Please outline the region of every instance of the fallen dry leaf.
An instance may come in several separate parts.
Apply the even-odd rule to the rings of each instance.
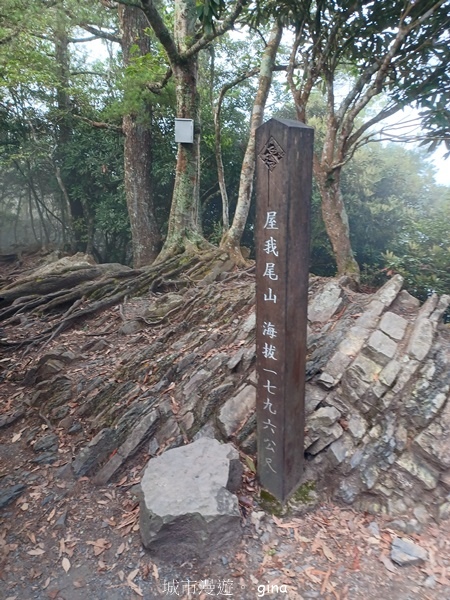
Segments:
[[[63,568],[66,573],[70,570],[71,564],[68,558],[66,557],[64,557],[62,561],[62,566]]]
[[[312,553],[316,553],[318,550],[322,548],[321,531],[318,531],[311,546],[311,551]]]
[[[30,550],[26,553],[32,556],[39,556],[44,554],[45,552],[46,551],[41,548],[38,548]]]
[[[47,518],[47,522],[50,522],[52,520],[56,513],[56,508],[53,508],[53,509],[50,513]]]
[[[15,433],[12,437],[12,443],[14,443],[20,440],[22,434],[24,430],[23,428],[22,430],[17,433]]]
[[[116,556],[120,556],[124,551],[126,547],[126,545],[125,543],[121,543],[116,552]]]
[[[105,562],[101,559],[98,562],[98,571],[106,571],[108,568]]]
[[[383,555],[380,557],[380,561],[386,568],[386,569],[392,573],[396,573],[397,569],[389,557]]]
[[[315,570],[313,567],[311,567],[304,570],[303,573],[305,575],[314,583],[319,584],[321,583],[321,579],[314,574]]]
[[[327,559],[331,562],[336,562],[337,559],[333,553],[323,541],[321,545],[324,554]]]
[[[87,541],[86,544],[94,546],[93,547],[95,556],[99,556],[102,553],[107,549],[111,547],[111,545],[106,539],[102,538],[99,539],[95,541]]]
[[[331,567],[327,572],[324,578],[321,588],[321,594],[323,595],[327,590],[328,586],[329,578],[331,574]]]
[[[134,579],[139,572],[139,569],[135,569],[131,572],[130,572],[126,579],[129,586],[135,593],[141,597],[143,597],[143,593],[140,587],[134,583]]]
[[[37,543],[35,534],[31,532],[27,532],[27,536],[34,545]]]

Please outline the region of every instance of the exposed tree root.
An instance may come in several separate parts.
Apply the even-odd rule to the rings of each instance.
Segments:
[[[157,294],[164,292],[181,290],[203,281],[209,283],[221,277],[223,273],[233,269],[234,263],[225,252],[216,249],[209,249],[206,253],[194,252],[190,250],[181,255],[173,256],[151,266],[136,270],[120,271],[114,270],[109,274],[95,267],[75,270],[40,278],[29,277],[25,280],[21,280],[0,290],[0,320],[7,326],[31,317],[37,317],[43,322],[51,323],[37,335],[26,340],[2,339],[0,343],[3,348],[29,347],[48,343],[74,323],[101,310],[123,302],[128,298],[150,293]],[[195,298],[186,301],[186,306],[180,306],[170,310],[167,314],[146,320],[147,325],[155,325],[162,324],[176,312],[193,309],[195,302]]]

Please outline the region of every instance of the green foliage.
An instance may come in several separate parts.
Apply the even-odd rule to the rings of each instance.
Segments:
[[[405,279],[405,285],[410,292],[417,297],[424,301],[431,293],[450,294],[450,231],[448,225],[450,217],[450,190],[441,189],[441,199],[424,205],[411,222],[411,226],[409,230],[402,232],[394,249],[383,254],[386,268],[391,273],[400,273]]]
[[[225,0],[203,0],[197,1],[196,6],[197,16],[201,23],[206,34],[211,34],[215,32],[215,25],[214,20],[219,20],[226,9],[226,5]]]

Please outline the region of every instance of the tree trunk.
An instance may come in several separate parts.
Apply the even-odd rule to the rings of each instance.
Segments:
[[[200,126],[199,99],[197,87],[198,75],[198,53],[186,58],[180,58],[171,63],[176,88],[177,118],[194,119],[194,140],[192,144],[178,144],[178,148],[175,177],[175,181],[168,227],[167,237],[162,251],[161,258],[184,250],[187,246],[196,245],[204,241],[201,233],[199,205]],[[196,10],[195,3],[191,0],[178,0],[175,6],[174,39],[177,49],[180,54],[187,50],[195,34]]]
[[[256,129],[262,124],[265,107],[271,85],[274,65],[282,33],[282,26],[276,23],[271,30],[269,41],[264,51],[261,61],[258,89],[253,106],[250,127],[250,133],[241,171],[238,199],[234,217],[231,227],[224,235],[221,242],[221,247],[229,252],[239,264],[245,262],[240,251],[240,244],[248,216],[253,188],[256,156]]]
[[[151,173],[152,155],[151,110],[147,105],[144,113],[138,116],[134,114],[128,114],[123,117],[124,149],[124,183],[126,199],[131,231],[134,267],[138,268],[152,263],[157,256],[160,249],[161,238],[154,211]],[[144,31],[148,24],[143,12],[134,7],[119,5],[119,15],[122,32],[122,49],[124,65],[128,66],[132,60],[131,48],[138,47],[140,57],[148,54],[151,50],[149,38]]]
[[[178,144],[175,180],[167,236],[163,249],[163,255],[181,251],[189,244],[196,244],[203,239],[200,232],[199,215],[199,172],[200,150],[200,135],[197,86],[197,56],[193,56],[183,65],[173,67],[173,71],[177,92],[177,114],[179,118],[188,118],[194,120],[194,142],[190,144]]]
[[[70,62],[69,49],[69,41],[65,23],[59,20],[56,25],[54,36],[56,66],[58,81],[56,92],[56,98],[58,111],[57,134],[57,146],[54,165],[56,178],[59,185],[63,187],[66,193],[64,200],[68,203],[71,218],[72,232],[71,251],[76,252],[86,250],[87,220],[82,202],[78,199],[73,197],[70,192],[70,180],[74,176],[72,169],[64,170],[65,154],[66,148],[70,142],[72,135],[70,98],[68,93],[69,85]]]
[[[341,174],[341,168],[336,168],[332,171],[328,170],[324,165],[316,162],[314,172],[321,196],[322,202],[322,214],[325,227],[331,243],[336,260],[337,265],[338,275],[347,275],[359,282],[360,271],[358,264],[355,260],[351,246],[348,218],[342,196],[340,184]]]

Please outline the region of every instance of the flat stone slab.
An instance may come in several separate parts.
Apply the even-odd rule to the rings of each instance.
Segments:
[[[8,488],[0,488],[0,510],[6,506],[15,500],[25,491],[26,487],[24,484],[17,484],[17,485],[6,487]]]
[[[404,566],[420,564],[428,560],[428,553],[423,548],[409,540],[397,537],[393,540],[391,548],[391,560],[400,566]]]
[[[176,561],[185,561],[194,558],[203,559],[220,550],[238,542],[241,536],[240,514],[237,497],[229,490],[236,491],[239,486],[242,469],[237,450],[230,444],[222,444],[215,439],[201,438],[191,444],[170,450],[158,457],[150,460],[145,470],[140,486],[140,530],[143,544],[155,556],[163,560]]]
[[[343,302],[342,297],[342,289],[336,282],[332,281],[325,285],[324,289],[317,295],[313,297],[308,306],[308,320],[311,322],[320,322],[325,323],[334,315],[341,306]]]
[[[408,323],[408,321],[402,317],[394,313],[390,312],[386,312],[383,316],[380,322],[379,328],[383,332],[396,341],[400,341],[404,337]]]

